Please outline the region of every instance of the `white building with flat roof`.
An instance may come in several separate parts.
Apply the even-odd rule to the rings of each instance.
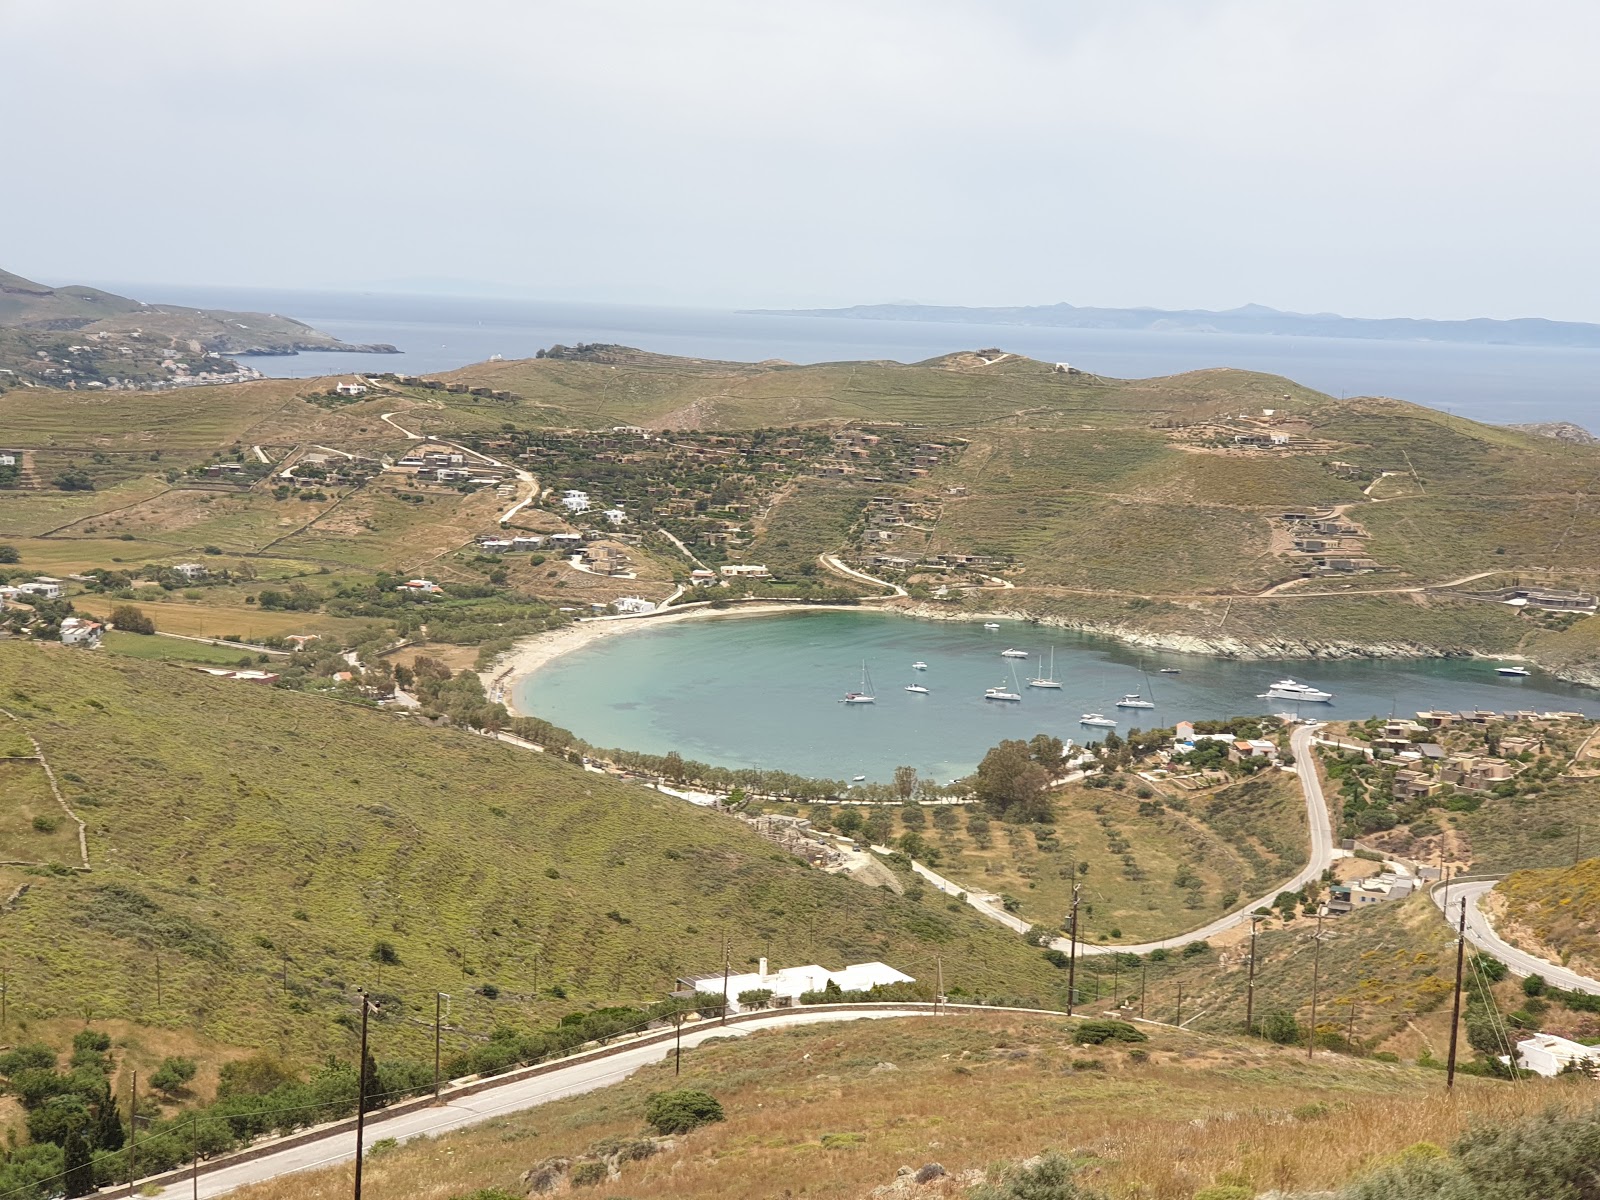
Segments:
[[[737,999],[741,993],[758,990],[770,990],[773,994],[769,1004],[774,1007],[796,1006],[802,993],[823,991],[831,980],[841,991],[864,991],[876,986],[915,982],[914,978],[881,962],[853,964],[836,971],[814,964],[769,971],[767,959],[761,957],[757,971],[730,975],[726,982],[730,1013],[742,1011]],[[725,976],[718,974],[682,981],[698,992],[723,994]]]
[[[1586,1062],[1600,1068],[1600,1047],[1591,1047],[1554,1034],[1538,1033],[1517,1043],[1518,1066],[1544,1076],[1556,1076],[1569,1067],[1576,1067]]]

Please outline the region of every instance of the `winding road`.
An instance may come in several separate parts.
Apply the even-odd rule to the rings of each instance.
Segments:
[[[367,1115],[365,1145],[390,1137],[400,1142],[442,1134],[571,1096],[587,1093],[620,1081],[645,1066],[669,1058],[675,1049],[672,1031],[657,1030],[632,1041],[575,1055],[571,1059],[513,1072],[499,1080],[471,1082],[445,1088],[437,1105],[427,1098],[409,1101]],[[197,1184],[185,1168],[147,1179],[137,1191],[164,1200],[218,1197],[245,1186],[304,1171],[341,1164],[355,1158],[353,1118],[262,1144],[202,1165]],[[680,1042],[686,1050],[706,1041],[766,1029],[837,1021],[1006,1012],[1062,1016],[1045,1010],[949,1005],[912,1004],[904,1005],[848,1005],[794,1009],[732,1018],[727,1024],[711,1020],[684,1031]]]
[[[1453,929],[1458,927],[1460,901],[1465,900],[1467,916],[1466,940],[1478,949],[1503,963],[1510,971],[1519,976],[1540,975],[1550,984],[1565,990],[1600,995],[1600,982],[1518,949],[1498,937],[1487,915],[1479,909],[1479,900],[1497,884],[1499,879],[1483,879],[1436,885],[1431,891],[1432,899]]]
[[[824,568],[851,579],[887,589],[896,597],[904,597],[909,594],[903,586],[873,576],[845,565],[836,555],[822,554],[818,560]]]

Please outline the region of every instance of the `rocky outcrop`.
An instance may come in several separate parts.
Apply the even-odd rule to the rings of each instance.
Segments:
[[[1517,431],[1551,438],[1569,443],[1589,445],[1600,444],[1600,440],[1583,428],[1570,421],[1547,422],[1515,424],[1506,427]]]

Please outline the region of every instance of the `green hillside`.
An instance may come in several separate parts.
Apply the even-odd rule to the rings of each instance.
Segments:
[[[0,919],[8,966],[11,1020],[116,1019],[186,1030],[234,1046],[269,1047],[303,1060],[347,1045],[346,1020],[358,986],[390,996],[387,1053],[421,1052],[437,989],[451,993],[457,1038],[481,1037],[499,1025],[530,1029],[587,1006],[659,999],[679,973],[720,969],[726,935],[736,967],[764,955],[777,964],[882,959],[929,978],[941,954],[948,986],[1050,999],[1059,975],[1015,937],[937,895],[906,899],[812,870],[727,817],[476,736],[313,696],[224,681],[171,665],[13,642],[0,643],[0,705],[40,742],[70,805],[86,823],[91,872],[77,872],[66,828],[47,835],[20,820],[0,820],[0,857],[55,865],[0,868],[0,897],[27,888]],[[12,764],[5,804],[47,804]]]
[[[1498,931],[1509,940],[1542,957],[1553,957],[1576,972],[1593,975],[1600,969],[1600,859],[1591,858],[1569,866],[1514,871],[1495,887],[1492,900],[1500,908],[1495,918]]]

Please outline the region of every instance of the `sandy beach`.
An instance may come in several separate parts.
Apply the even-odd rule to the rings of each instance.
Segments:
[[[513,715],[526,716],[514,704],[514,695],[521,682],[558,658],[604,639],[673,622],[692,620],[732,619],[809,611],[871,611],[876,605],[827,605],[792,602],[763,602],[716,609],[707,604],[668,610],[664,613],[639,616],[590,618],[522,640],[479,676],[491,701],[500,700]]]

